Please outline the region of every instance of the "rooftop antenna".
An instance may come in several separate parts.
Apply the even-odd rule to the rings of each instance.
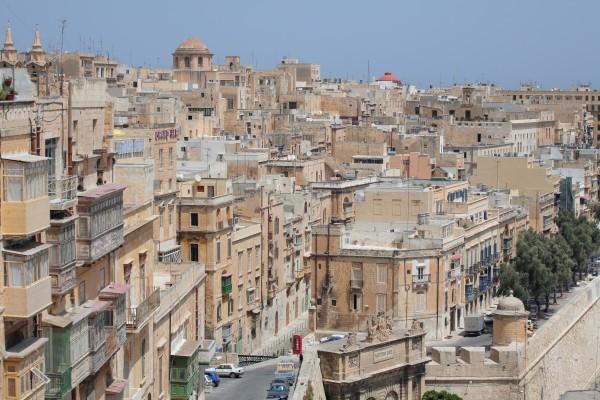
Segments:
[[[370,64],[370,60],[367,60],[367,84],[369,84],[371,80]]]
[[[60,55],[59,59],[60,69],[60,77],[59,75],[60,83],[60,94],[62,97],[63,93],[63,84],[64,80],[63,75],[63,63],[62,59],[64,46],[64,32],[67,20],[63,19],[62,21],[61,19],[61,34]]]

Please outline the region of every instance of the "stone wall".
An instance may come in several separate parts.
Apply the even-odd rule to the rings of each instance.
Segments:
[[[533,399],[558,400],[561,394],[570,390],[580,390],[592,387],[598,375],[600,356],[600,327],[598,323],[600,316],[600,277],[578,290],[525,344],[492,347],[490,358],[485,357],[483,348],[463,348],[457,358],[455,348],[435,348],[432,355],[433,361],[427,365],[426,382],[426,390],[446,390],[457,394],[466,400],[492,398],[502,400]]]
[[[295,389],[291,400],[309,400],[307,393],[312,393],[312,396],[311,400],[326,400],[320,366],[320,360],[317,355],[316,349],[313,344],[314,336],[312,335],[304,337],[303,361],[299,371]]]

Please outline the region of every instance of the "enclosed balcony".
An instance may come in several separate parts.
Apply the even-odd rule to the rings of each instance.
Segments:
[[[64,210],[74,206],[77,200],[77,186],[78,176],[64,176],[57,178],[50,178],[48,181],[48,193],[50,208],[52,210]]]
[[[5,301],[4,317],[28,318],[39,313],[51,305],[51,281],[48,268],[48,251],[51,245],[34,242],[30,241],[13,245],[4,249],[3,254],[4,261]]]
[[[48,228],[49,224],[49,201],[47,192],[48,172],[48,158],[23,153],[2,156],[3,170],[2,212],[0,218],[1,233],[6,236],[15,236],[19,237],[32,235]]]
[[[124,241],[123,220],[123,192],[126,186],[112,183],[78,194],[78,212],[80,217],[77,238],[77,254],[79,262],[88,263],[93,262],[122,245]]]
[[[198,357],[199,354],[200,342],[191,340],[185,340],[178,346],[172,349],[170,360],[171,367],[170,372],[170,398],[174,400],[186,400],[190,398],[193,392],[197,390],[203,393],[203,385],[200,379],[200,369]],[[197,396],[200,397],[200,392]]]
[[[51,221],[51,227],[47,230],[46,235],[47,243],[53,245],[49,251],[49,272],[52,279],[52,295],[61,295],[74,288],[77,282],[75,272],[76,256],[75,217],[65,212],[55,212]]]
[[[465,298],[466,302],[469,302],[474,300],[474,294],[473,285],[472,283],[468,283],[466,284],[465,285]]]
[[[89,345],[91,361],[90,371],[93,375],[101,368],[108,359],[106,349],[106,332],[104,328],[106,324],[106,311],[109,310],[110,302],[98,300],[88,300],[83,306],[91,311],[88,318]]]
[[[45,315],[43,322],[44,326],[43,333],[48,340],[46,347],[46,372],[50,382],[46,389],[46,399],[61,399],[84,380],[89,375],[91,367],[88,316],[92,310],[84,307],[78,307],[64,315]]]
[[[109,302],[109,307],[105,314],[105,328],[106,342],[108,357],[110,357],[125,343],[126,337],[126,302],[127,286],[113,283],[103,289],[100,293],[99,298],[100,300]]]
[[[47,340],[46,338],[29,337],[10,347],[6,351],[4,359],[4,376],[3,381],[6,386],[4,388],[4,399],[10,400],[25,399],[40,399],[44,397],[45,385],[49,383],[48,377],[43,373],[45,360],[44,355],[44,350]]]
[[[127,312],[127,317],[126,321],[127,325],[127,330],[136,332],[143,328],[160,304],[160,290],[157,288],[150,293],[139,305],[133,305],[128,307]]]

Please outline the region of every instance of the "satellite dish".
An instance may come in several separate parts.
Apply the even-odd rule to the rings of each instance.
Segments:
[[[311,151],[307,151],[306,155],[309,157],[313,156],[312,155],[312,152]]]
[[[194,178],[196,182],[200,182],[202,180],[202,176],[200,175],[195,175]]]

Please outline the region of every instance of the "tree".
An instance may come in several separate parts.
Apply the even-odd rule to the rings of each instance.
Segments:
[[[500,284],[498,294],[507,296],[512,292],[514,296],[520,299],[524,302],[528,301],[529,295],[526,288],[522,282],[525,282],[524,278],[521,274],[516,271],[513,264],[506,264],[501,269],[500,280]]]
[[[461,400],[463,399],[459,396],[445,391],[435,391],[431,390],[433,391],[428,391],[423,394],[422,399],[423,400]]]

